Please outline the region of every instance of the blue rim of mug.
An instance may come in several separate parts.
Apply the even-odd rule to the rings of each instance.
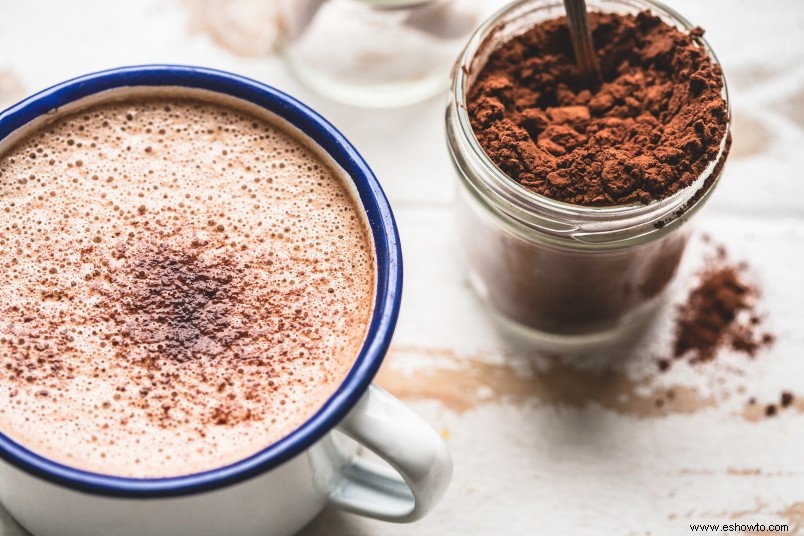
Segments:
[[[375,247],[377,270],[376,298],[372,315],[364,343],[349,373],[336,391],[314,415],[289,435],[251,456],[226,466],[189,475],[160,478],[132,478],[112,476],[81,470],[50,460],[27,449],[0,432],[0,458],[31,474],[51,482],[83,492],[115,497],[150,498],[188,495],[213,490],[252,478],[280,465],[303,452],[336,426],[365,393],[381,364],[390,342],[399,312],[402,281],[402,259],[398,232],[389,203],[378,181],[366,162],[340,132],[320,115],[294,98],[266,84],[228,72],[192,66],[172,65],[143,65],[106,70],[75,78],[41,91],[0,113],[0,140],[31,121],[64,105],[103,91],[128,87],[174,86],[212,91],[253,103],[281,117],[300,130],[331,156],[352,179],[368,219]]]

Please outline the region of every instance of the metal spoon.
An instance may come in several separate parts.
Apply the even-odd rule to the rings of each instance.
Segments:
[[[570,33],[580,77],[587,87],[597,87],[602,80],[590,30],[585,0],[564,0]]]

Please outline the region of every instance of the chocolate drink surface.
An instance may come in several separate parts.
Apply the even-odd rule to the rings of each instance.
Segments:
[[[0,266],[0,430],[38,454],[74,467],[117,476],[160,477],[188,474],[223,466],[250,455],[287,435],[310,417],[336,391],[362,346],[372,309],[376,271],[370,232],[347,177],[313,144],[269,115],[206,96],[165,93],[96,103],[33,129],[14,145],[0,150]]]
[[[729,114],[723,75],[700,30],[650,0],[604,2],[590,0],[590,24],[603,78],[601,85],[587,88],[579,79],[566,20],[559,5],[543,0],[517,0],[499,12],[474,35],[453,75],[453,96],[447,116],[447,140],[462,183],[457,205],[458,232],[473,286],[501,317],[526,330],[547,346],[615,340],[641,326],[657,308],[685,250],[689,229],[685,222],[705,203],[721,174],[729,149]]]

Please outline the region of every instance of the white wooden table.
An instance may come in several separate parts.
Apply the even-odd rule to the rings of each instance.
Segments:
[[[674,0],[670,4],[703,28],[723,63],[731,88],[734,146],[721,186],[695,222],[697,231],[664,314],[643,343],[621,355],[570,360],[539,355],[498,332],[469,289],[455,252],[451,202],[456,182],[443,139],[443,96],[413,107],[381,111],[361,110],[331,102],[296,83],[269,51],[273,35],[271,0],[153,0],[57,2],[0,0],[0,106],[74,75],[119,65],[158,62],[198,64],[230,70],[268,82],[304,100],[338,126],[370,162],[388,194],[399,223],[405,257],[405,288],[402,312],[391,351],[378,382],[402,398],[444,434],[455,457],[455,481],[441,506],[426,520],[410,526],[389,525],[327,510],[302,532],[305,536],[342,535],[673,535],[690,533],[689,523],[784,523],[792,534],[804,534],[804,287],[801,278],[804,252],[804,3],[793,0],[756,2]],[[682,301],[707,249],[699,238],[704,231],[726,246],[734,260],[747,260],[764,293],[759,306],[778,341],[752,360],[740,355],[722,355],[713,363],[695,367],[679,364],[659,375],[655,362],[670,352],[673,304]],[[761,407],[746,408],[750,396],[762,404],[777,401],[782,389],[799,394],[799,402],[772,419],[761,416]],[[0,509],[0,535],[25,534],[4,510]],[[747,24],[756,26],[752,36],[745,31]]]

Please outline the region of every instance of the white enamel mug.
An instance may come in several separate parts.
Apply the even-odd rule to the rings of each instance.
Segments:
[[[100,100],[117,92],[145,92],[153,88],[178,88],[210,92],[251,103],[279,117],[316,143],[351,177],[370,224],[377,262],[376,300],[366,339],[347,377],[317,413],[288,436],[250,457],[224,467],[192,475],[155,479],[122,478],[79,470],[44,458],[0,433],[0,500],[14,517],[36,536],[250,535],[287,536],[301,529],[327,504],[368,517],[397,522],[413,522],[428,513],[444,495],[452,474],[452,461],[441,437],[395,398],[371,384],[390,343],[398,313],[401,294],[402,260],[397,231],[389,204],[371,170],[349,142],[332,125],[300,102],[266,85],[233,74],[201,68],[177,66],[144,66],[115,69],[80,77],[45,90],[0,113],[0,150],[12,142],[20,129],[59,112],[74,109],[87,99]],[[363,445],[385,460],[396,472],[357,457],[358,445]]]

